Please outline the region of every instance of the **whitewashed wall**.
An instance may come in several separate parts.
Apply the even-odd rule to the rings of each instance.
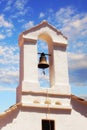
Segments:
[[[43,110],[45,109],[31,108],[22,108],[19,110],[13,111],[15,112],[10,113],[5,116],[1,118],[0,119],[0,130],[30,130],[28,129],[35,130],[42,130],[42,125],[41,123],[42,119],[51,119],[55,121],[55,130],[78,130],[76,129],[81,130],[87,130],[87,105],[84,105],[74,100],[73,99],[72,104],[73,108],[71,112],[68,110],[53,110],[49,112],[52,112],[48,114],[48,109]]]

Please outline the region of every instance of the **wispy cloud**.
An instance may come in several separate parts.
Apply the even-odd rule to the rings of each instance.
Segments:
[[[68,57],[69,61],[69,66],[70,80],[71,83],[76,85],[77,86],[87,86],[87,54],[79,54],[69,53]]]
[[[9,85],[14,84],[18,84],[18,81],[19,77],[18,79],[19,73],[19,71],[13,67],[14,68],[7,68],[9,69],[3,68],[1,68],[0,71],[0,83],[9,84]],[[17,87],[17,86],[16,85],[16,87]]]
[[[65,8],[61,8],[57,11],[55,13],[52,9],[51,12],[49,10],[49,14],[48,18],[49,22],[56,26],[58,29],[62,31],[64,35],[68,37],[69,41],[69,47],[72,47],[72,50],[75,45],[77,46],[78,45],[78,41],[83,41],[84,38],[84,40],[87,39],[87,28],[86,30],[87,26],[87,13],[79,12],[75,9],[71,7],[67,7]],[[86,45],[85,43],[84,46]],[[82,49],[84,48],[79,48]]]
[[[19,10],[23,10],[27,2],[27,0],[16,0],[14,4],[15,8],[17,8]]]
[[[22,26],[24,27],[22,28],[28,29],[34,26],[34,21],[30,21]]]
[[[6,20],[4,16],[5,15],[0,15],[0,40],[5,39],[7,37],[13,36],[12,35],[14,26],[11,22]]]
[[[27,2],[27,0],[17,0],[13,1],[15,0],[11,1],[13,0],[8,0],[5,4],[4,12],[5,11],[9,11],[13,8],[11,7],[14,7],[14,11],[16,9],[20,11],[23,10],[24,10],[24,8]]]
[[[10,22],[6,21],[3,15],[0,15],[0,27],[11,28],[13,28],[13,24]]]
[[[40,11],[39,18],[43,18],[45,15],[42,11],[41,13]]]
[[[0,64],[18,64],[19,62],[19,55],[18,48],[16,47],[11,47],[13,46],[8,47],[10,46],[7,46],[3,47],[5,46],[0,46]]]
[[[17,84],[18,82],[19,77],[18,79],[19,76],[19,52],[17,47],[7,46],[3,47],[5,46],[0,46],[0,82],[3,83],[14,84],[12,83]]]
[[[4,11],[5,12],[9,12],[10,10],[10,14],[9,15],[10,19],[15,18],[19,18],[20,16],[24,16],[27,12],[32,10],[28,5],[26,8],[26,4],[28,4],[28,0],[14,0],[16,1],[12,0],[14,1],[9,0],[8,1],[5,6]],[[13,16],[13,14],[14,14],[14,15]]]
[[[69,68],[71,69],[75,69],[73,70],[77,69],[81,69],[83,68],[87,69],[87,54],[78,54],[70,53],[68,54],[69,62]]]
[[[38,51],[41,52],[45,51],[43,52],[48,53],[47,51],[48,49],[48,44],[44,41],[40,39],[37,41],[37,43]]]
[[[83,86],[87,86],[87,55],[87,28],[87,13],[81,12],[79,12],[74,8],[67,6],[69,7],[63,8],[61,8],[55,12],[51,8],[48,12],[48,21],[58,28],[58,29],[62,31],[64,35],[68,37],[69,42],[68,49],[69,55],[68,53],[69,65],[70,79],[70,83],[73,84]]]
[[[12,7],[13,1],[12,0],[8,0],[6,3],[6,8],[5,6],[4,11],[10,11],[11,7]]]
[[[4,39],[5,37],[5,35],[1,34],[0,35],[0,39]]]
[[[0,91],[16,91],[16,89],[14,88],[6,87],[0,86]]]

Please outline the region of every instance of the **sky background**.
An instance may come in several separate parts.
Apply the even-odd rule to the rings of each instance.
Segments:
[[[54,26],[59,30],[62,31],[63,34],[68,37],[68,40],[69,44],[67,48],[68,54],[69,74],[70,83],[71,87],[72,94],[74,94],[78,96],[83,95],[87,95],[87,0],[0,0],[0,112],[4,111],[6,109],[10,106],[16,103],[16,87],[18,86],[19,76],[19,54],[18,37],[20,33],[38,24],[43,20],[47,20],[48,22]]]

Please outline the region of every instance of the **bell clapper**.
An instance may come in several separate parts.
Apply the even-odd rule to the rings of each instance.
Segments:
[[[43,73],[45,76],[45,70],[43,68]]]

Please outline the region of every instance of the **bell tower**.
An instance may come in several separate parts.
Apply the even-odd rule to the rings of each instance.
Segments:
[[[55,109],[59,108],[60,109],[71,109],[70,102],[70,97],[71,95],[69,81],[68,70],[67,53],[66,49],[68,44],[67,39],[61,32],[51,25],[46,21],[42,21],[39,25],[35,26],[32,28],[21,33],[19,37],[20,57],[20,76],[19,85],[17,89],[17,102],[21,102],[23,106],[31,107],[29,106],[40,108],[46,108],[48,105],[49,103],[49,107]],[[38,76],[38,59],[37,44],[37,40],[40,39],[45,40],[48,45],[48,51],[50,55],[49,58],[49,72],[50,88],[41,88],[39,83]]]

